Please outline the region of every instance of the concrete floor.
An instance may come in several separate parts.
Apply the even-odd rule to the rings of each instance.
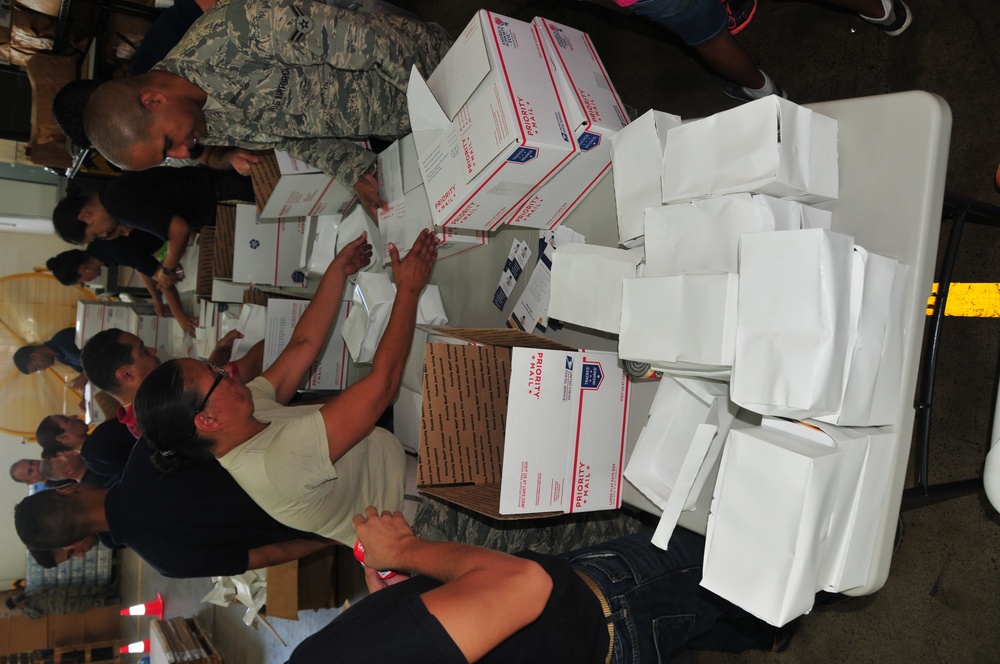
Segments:
[[[1000,17],[994,0],[910,0],[915,22],[904,35],[892,39],[851,14],[808,0],[761,0],[755,20],[737,39],[796,102],[804,103],[918,89],[939,93],[950,105],[954,119],[947,190],[996,206],[1000,202],[991,180],[1000,158],[1000,125],[993,114],[998,106],[1000,62]],[[784,662],[997,662],[1000,634],[994,625],[1000,603],[1000,580],[996,552],[1000,543],[1000,518],[980,493],[904,513],[905,533],[884,588],[871,596],[822,607],[798,621],[798,631],[789,650],[779,656]],[[584,2],[503,0],[487,6],[498,13],[527,20],[538,14],[589,31],[624,101],[641,111],[651,107],[689,117],[708,115],[736,104],[720,93],[707,72],[675,38],[640,20]],[[950,319],[946,321],[935,396],[932,482],[977,476],[987,447],[998,371],[997,320]],[[237,608],[213,609],[197,603],[211,586],[208,580],[164,580],[126,553],[121,562],[125,600],[149,599],[159,590],[167,599],[167,615],[197,616],[227,663],[281,662],[293,645],[330,619],[334,611],[300,613],[300,622],[273,620],[273,626],[291,646],[283,649],[272,635],[243,626]],[[965,232],[956,275],[956,281],[999,281],[1000,243],[992,230],[971,228]],[[438,22],[457,35],[479,5],[452,0],[432,3],[398,0],[396,4]],[[696,653],[687,659],[698,663],[771,661],[773,655]],[[133,618],[122,632],[126,640],[146,636],[149,627]]]

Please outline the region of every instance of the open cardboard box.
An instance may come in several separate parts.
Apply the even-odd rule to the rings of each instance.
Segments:
[[[338,213],[353,196],[353,183],[346,186],[330,176],[281,150],[262,152],[260,162],[251,165],[251,177],[260,218],[267,219],[294,216],[305,216]]]
[[[354,601],[366,592],[363,567],[359,565],[348,547],[339,545],[312,554],[303,558],[267,568],[267,598],[264,612],[269,616],[297,620],[299,611],[342,606],[346,600]]]
[[[433,328],[429,330],[424,357],[418,486],[423,493],[469,509],[494,519],[536,518],[586,509],[604,509],[595,507],[596,500],[582,506],[570,501],[556,511],[526,513],[539,508],[528,505],[514,514],[501,514],[501,490],[512,368],[512,348],[572,352],[576,350],[558,342],[516,330],[498,329]],[[559,463],[570,450],[552,445],[552,459],[541,459],[542,465],[548,462],[567,474],[553,479],[540,468],[546,487],[555,486],[564,497],[574,495],[576,476]],[[558,441],[558,435],[549,435],[554,428],[571,445],[574,437],[551,422],[517,422],[517,425],[537,425],[549,433],[543,436],[548,441]],[[611,482],[612,492],[620,485],[621,470],[619,458],[616,476]],[[541,449],[531,437],[518,435],[531,447]],[[537,459],[533,459],[527,472],[533,478]],[[616,431],[624,436],[622,424],[618,422]],[[513,487],[516,496],[519,482],[515,479]],[[605,492],[595,488],[591,497]],[[582,443],[578,453],[582,456],[586,452]],[[627,410],[627,386],[623,407]],[[621,372],[617,366],[606,373]],[[519,377],[514,383],[521,389]],[[595,473],[594,482],[598,482],[599,473]]]

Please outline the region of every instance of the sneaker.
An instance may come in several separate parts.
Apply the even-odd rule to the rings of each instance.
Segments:
[[[753,89],[739,85],[739,84],[722,77],[716,76],[715,81],[722,92],[731,98],[743,101],[751,101],[765,97],[773,94],[781,97],[787,99],[787,95],[766,73],[761,72],[765,77],[766,81],[765,86],[760,89]]]
[[[757,6],[757,0],[721,0],[722,3],[727,13],[728,24],[727,25],[728,30],[732,35],[736,35],[746,27],[753,20]]]
[[[892,0],[892,6],[886,17],[879,19],[875,19],[861,15],[862,19],[877,25],[882,28],[885,33],[890,36],[897,36],[903,33],[910,25],[912,21],[912,15],[907,5],[901,0]]]

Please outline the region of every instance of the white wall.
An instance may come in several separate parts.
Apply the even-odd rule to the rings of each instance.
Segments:
[[[27,486],[9,480],[8,469],[13,462],[21,458],[38,458],[38,447],[33,444],[24,444],[20,438],[0,434],[0,540],[9,543],[0,548],[0,587],[8,587],[10,580],[23,577],[25,573],[25,551],[16,536],[13,524],[13,506],[27,495]],[[44,267],[46,259],[72,247],[53,235],[49,236],[11,232],[0,232],[0,276],[34,271],[34,267]],[[57,201],[57,188],[53,186],[0,179],[0,214],[17,214],[33,216],[49,216]]]
[[[39,458],[39,450],[36,444],[23,442],[20,438],[0,433],[0,538],[9,544],[0,548],[0,587],[8,588],[12,579],[24,578],[26,567],[25,561],[26,552],[16,535],[13,518],[13,507],[28,494],[28,486],[15,482],[9,478],[9,469],[12,463],[23,458]]]
[[[0,179],[0,213],[19,215],[50,217],[53,209],[58,200],[57,186],[23,181]]]

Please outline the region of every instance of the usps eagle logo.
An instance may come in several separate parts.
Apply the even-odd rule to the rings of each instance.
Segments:
[[[291,25],[294,29],[293,33],[289,39],[290,42],[295,43],[303,40],[312,30],[314,26],[313,19],[305,14],[301,8],[293,5],[290,9],[296,15]]]

